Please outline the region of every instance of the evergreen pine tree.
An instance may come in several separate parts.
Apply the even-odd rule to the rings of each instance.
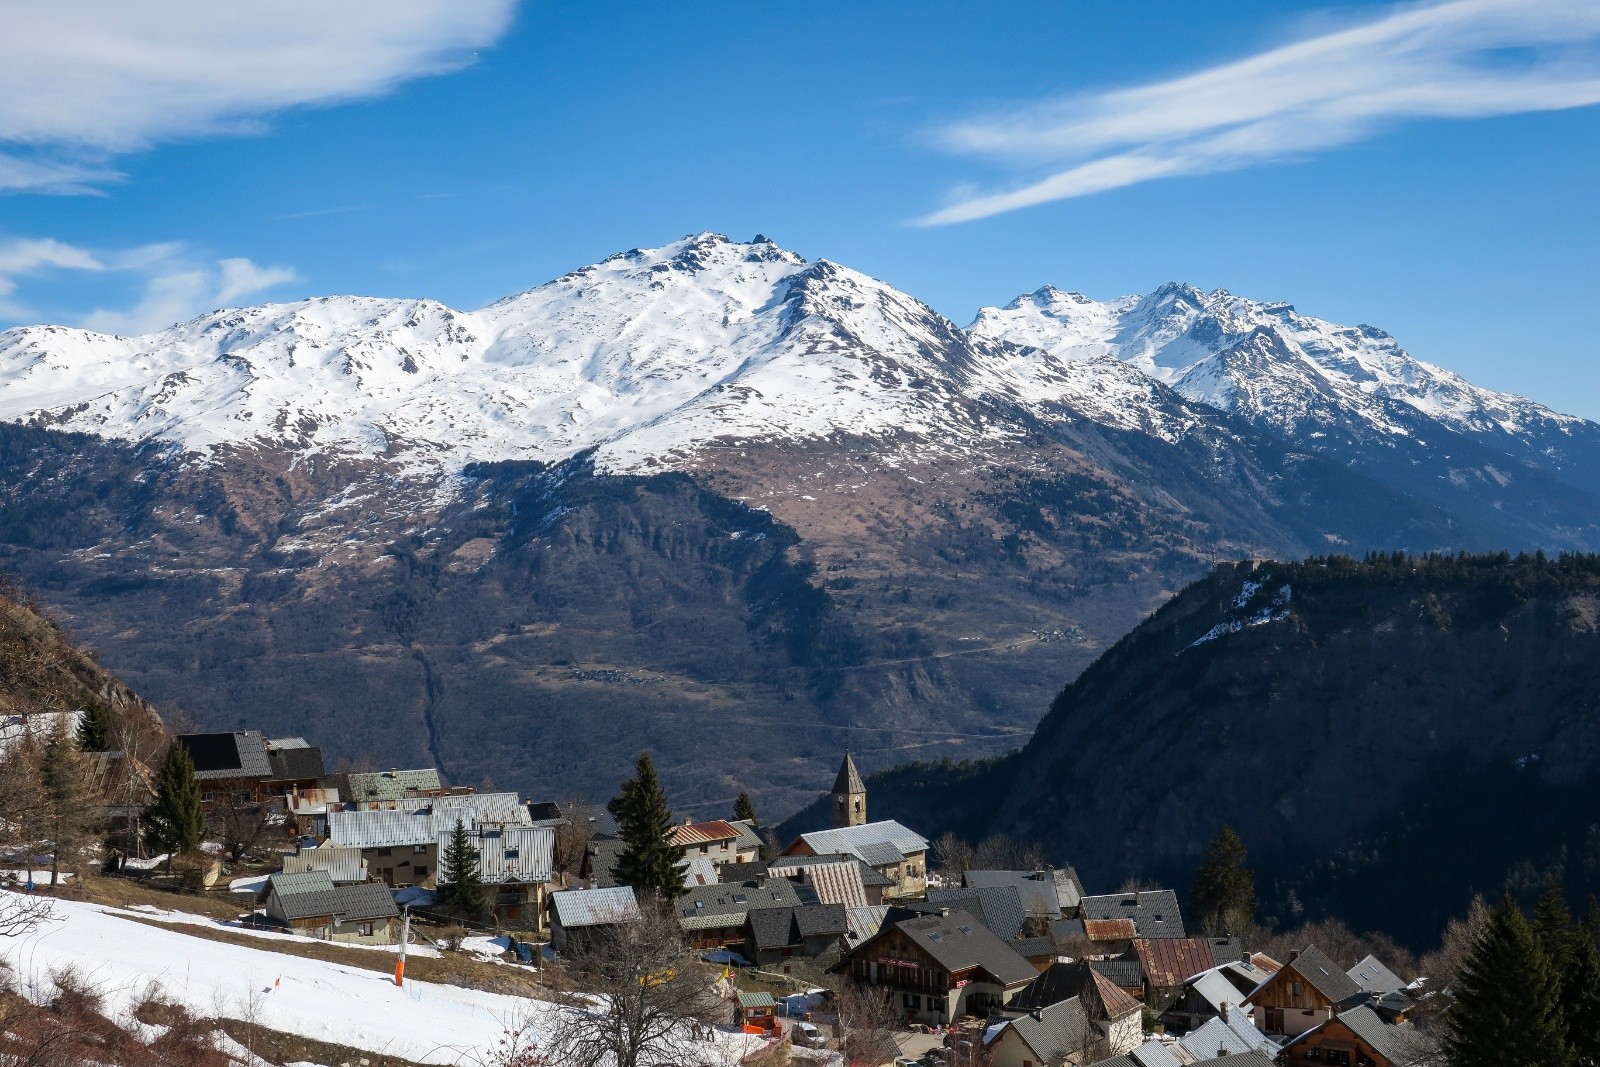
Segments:
[[[476,919],[481,917],[486,907],[479,857],[471,842],[463,821],[458,817],[443,856],[437,882],[445,884],[445,902],[447,907],[466,918]]]
[[[1533,930],[1549,966],[1557,981],[1561,1009],[1559,1020],[1563,1041],[1570,1044],[1569,1023],[1566,1010],[1567,1002],[1566,996],[1576,939],[1571,916],[1561,883],[1553,874],[1546,877],[1544,889],[1534,908],[1532,923]]]
[[[93,785],[93,773],[89,762],[66,729],[57,729],[44,744],[39,762],[40,810],[37,824],[44,834],[44,843],[51,857],[52,886],[60,883],[59,875],[64,857],[69,867],[75,867],[77,858],[95,842],[100,823],[101,800]]]
[[[79,748],[84,752],[110,752],[113,724],[110,708],[98,700],[91,699],[87,706],[81,713],[79,718],[77,739]]]
[[[637,894],[657,897],[670,902],[684,891],[684,875],[681,852],[670,844],[668,834],[672,824],[672,814],[648,753],[642,753],[637,762],[635,777],[623,782],[618,795],[608,805],[608,810],[616,818],[623,847],[612,873],[619,884],[632,886]]]
[[[1572,1048],[1574,1067],[1600,1067],[1600,906],[1591,895],[1585,919],[1575,932],[1570,942],[1568,967],[1563,973],[1563,1000],[1569,1042]]]
[[[1454,987],[1454,1003],[1445,1048],[1450,1067],[1570,1067],[1573,1058],[1563,1036],[1560,980],[1546,957],[1537,933],[1508,894],[1479,936]]]
[[[1247,851],[1237,833],[1225,825],[1208,846],[1205,860],[1197,871],[1190,898],[1190,912],[1211,935],[1232,936],[1241,934],[1253,920],[1255,905],[1254,876],[1246,865]]]
[[[175,741],[170,744],[158,775],[156,800],[146,813],[145,839],[151,848],[177,855],[191,853],[199,847],[204,832],[204,814],[192,756],[183,744]]]
[[[748,821],[754,825],[758,825],[759,821],[752,801],[747,792],[740,792],[736,798],[734,810],[734,820],[739,821]]]

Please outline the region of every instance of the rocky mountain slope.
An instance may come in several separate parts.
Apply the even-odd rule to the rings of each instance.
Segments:
[[[682,805],[713,809],[748,785],[770,811],[802,803],[848,743],[870,767],[914,755],[994,755],[1024,738],[1056,687],[1218,556],[1298,556],[1335,548],[1600,548],[1600,498],[1583,482],[1597,427],[1484,391],[1411,359],[1366,327],[1351,331],[1222,295],[1172,288],[1067,314],[1037,293],[962,329],[907,294],[827,260],[808,261],[771,243],[700,235],[609,259],[475,312],[424,301],[339,297],[216,312],[147,337],[118,338],[47,326],[0,332],[0,564],[19,573],[142,690],[208,724],[315,733],[333,753],[388,764],[438,759],[446,771],[539,793],[573,788],[605,796],[640,746],[657,750]],[[1259,387],[1254,405],[1196,384],[1207,373]]]
[[[1565,877],[1576,900],[1600,884],[1600,557],[1448,557],[1429,559],[1384,556],[1360,564],[1347,558],[1223,565],[1170,601],[1106,652],[1058,696],[1027,746],[1002,760],[962,766],[907,766],[868,781],[872,806],[880,817],[917,814],[924,832],[950,829],[973,839],[998,831],[1039,838],[1055,861],[1074,863],[1087,882],[1108,891],[1132,873],[1185,888],[1209,838],[1225,823],[1235,827],[1251,849],[1267,916],[1286,921],[1329,914],[1425,944],[1472,893],[1536,886],[1545,870]]]

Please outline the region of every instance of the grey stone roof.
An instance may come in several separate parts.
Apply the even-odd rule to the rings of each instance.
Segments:
[[[624,844],[620,839],[612,838],[592,840],[589,844],[589,881],[596,888],[614,887],[618,883],[613,872],[625,848]]]
[[[729,824],[740,833],[735,845],[736,849],[743,851],[754,851],[759,852],[764,843],[756,826],[751,820],[729,820]]]
[[[1018,937],[1027,918],[1022,900],[1015,887],[1009,884],[981,888],[961,889],[937,889],[928,891],[926,905],[912,905],[919,910],[946,908],[960,908],[967,911],[1003,940],[1012,941]]]
[[[185,746],[194,761],[197,779],[201,781],[255,778],[269,778],[272,773],[263,735],[258,731],[203,733],[177,735],[175,740]]]
[[[674,904],[682,927],[687,930],[743,926],[750,911],[757,909],[791,909],[804,903],[795,885],[782,878],[766,878],[754,883],[720,884],[690,887]]]
[[[1014,950],[1025,957],[1037,957],[1055,954],[1055,944],[1052,938],[1045,936],[1028,938],[1014,939],[1009,942]]]
[[[291,920],[328,916],[340,921],[363,921],[396,916],[398,912],[392,893],[380,882],[336,887],[327,871],[318,870],[304,873],[271,875],[268,880],[268,896],[275,896],[285,917]]]
[[[975,870],[964,873],[965,886],[977,888],[1013,887],[1026,914],[1046,918],[1059,917],[1062,910],[1054,872],[1038,872],[991,870]]]
[[[865,785],[850,754],[847,752],[842,763],[833,788],[833,794],[850,793],[860,793],[865,792]]]
[[[1332,1004],[1340,1005],[1363,999],[1367,992],[1320,949],[1313,945],[1303,949],[1285,965],[1279,976],[1291,971],[1300,976]]]
[[[899,922],[894,926],[950,972],[978,966],[1001,985],[1009,987],[1025,984],[1038,976],[1035,968],[1006,943],[966,912],[958,909],[943,915],[924,916]]]
[[[1058,1062],[1073,1053],[1081,1051],[1093,1027],[1078,997],[1073,997],[1013,1019],[1008,1025],[1044,1063]],[[999,1042],[1005,1034],[1001,1031],[995,1035],[995,1043]]]
[[[1437,1051],[1436,1047],[1410,1023],[1392,1024],[1386,1022],[1371,1007],[1363,1006],[1338,1014],[1338,1019],[1366,1043],[1397,1067],[1405,1067],[1429,1057]]]
[[[269,741],[267,753],[272,780],[287,780],[319,779],[325,775],[324,761],[320,748],[303,745],[274,749]]]
[[[1082,897],[1081,905],[1083,917],[1090,920],[1107,920],[1128,919],[1133,921],[1138,938],[1181,938],[1185,936],[1183,920],[1175,892],[1168,890],[1152,890],[1135,893],[1123,893]]]
[[[1144,971],[1142,963],[1137,957],[1089,961],[1090,967],[1107,978],[1120,987],[1125,989],[1142,987],[1144,979]]]
[[[380,802],[404,798],[408,790],[425,791],[443,788],[439,773],[434,767],[417,769],[348,774],[350,800],[359,803]]]
[[[845,908],[838,905],[813,905],[798,907],[776,907],[753,909],[749,911],[747,920],[750,926],[752,938],[758,950],[771,950],[800,944],[806,937],[823,936],[843,936],[847,927]]]

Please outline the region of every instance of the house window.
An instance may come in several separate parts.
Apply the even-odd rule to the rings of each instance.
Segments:
[[[706,844],[702,844],[699,850],[701,855],[707,855],[709,851],[709,846]]]
[[[382,848],[375,849],[375,855],[379,857],[388,857],[392,855],[392,849],[387,847]]]
[[[413,846],[413,854],[425,854],[427,851],[427,845],[423,844],[418,844]]]
[[[921,995],[908,993],[903,995],[903,1002],[905,1007],[912,1010],[920,1010],[921,1006]]]
[[[1330,1067],[1350,1067],[1351,1061],[1349,1052],[1345,1050],[1331,1049],[1328,1052],[1328,1057],[1327,1062]]]
[[[360,936],[369,937],[374,935],[374,922],[365,922],[360,925],[359,930]]]
[[[503,854],[505,859],[510,860],[516,860],[519,856],[519,850],[516,848],[506,848]]]
[[[1291,996],[1298,997],[1301,995],[1301,986],[1299,982],[1291,982]]]
[[[422,865],[417,865],[413,870],[414,877],[419,878],[426,878],[429,873],[429,867]]]

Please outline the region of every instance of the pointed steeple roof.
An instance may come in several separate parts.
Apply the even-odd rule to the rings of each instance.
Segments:
[[[836,794],[855,793],[862,793],[866,791],[864,783],[850,755],[847,751],[832,791]]]

